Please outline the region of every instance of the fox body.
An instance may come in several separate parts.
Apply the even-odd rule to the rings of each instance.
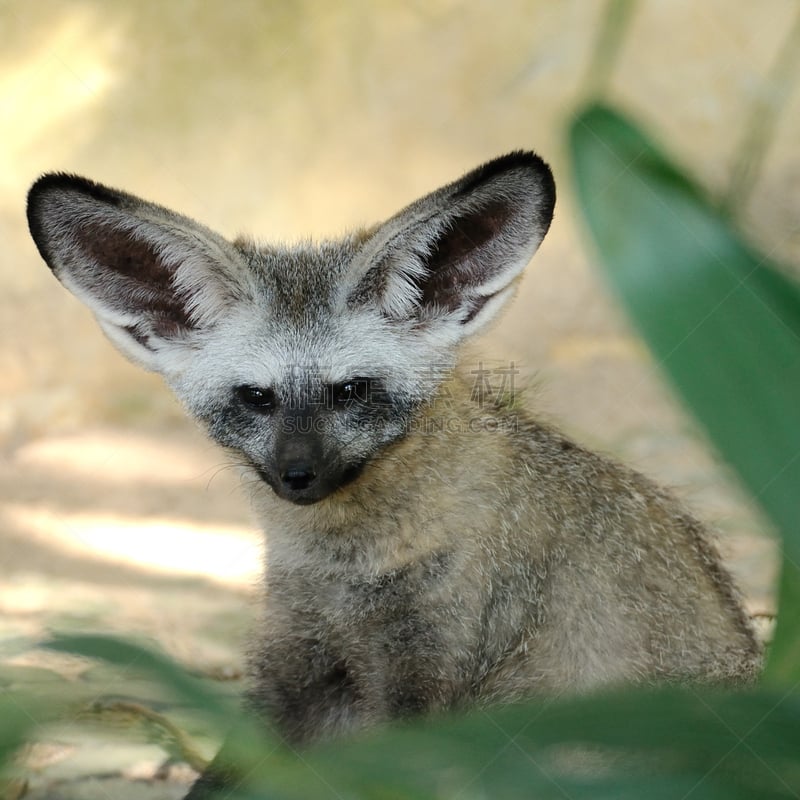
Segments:
[[[504,396],[481,397],[457,366],[463,340],[486,324],[513,293],[518,278],[548,229],[556,197],[550,169],[534,154],[519,152],[494,160],[416,202],[383,224],[332,242],[286,249],[223,239],[195,222],[157,206],[75,176],[45,175],[31,189],[28,208],[31,231],[41,253],[58,278],[92,309],[105,332],[130,359],[161,373],[193,416],[258,479],[255,506],[268,538],[265,608],[251,659],[254,683],[248,699],[292,742],[305,743],[410,714],[628,682],[668,680],[737,681],[753,677],[759,662],[758,648],[724,567],[702,528],[671,496],[635,472],[579,447]]]

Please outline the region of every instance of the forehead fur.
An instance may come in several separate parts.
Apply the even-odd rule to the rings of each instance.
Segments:
[[[309,241],[290,247],[261,246],[249,240],[238,240],[235,245],[247,262],[259,287],[260,299],[266,300],[270,315],[277,322],[298,330],[307,326],[309,322],[339,311],[336,290],[365,237],[362,232],[337,240],[316,243]]]
[[[212,373],[223,384],[241,383],[289,388],[295,382],[299,389],[313,379],[328,383],[342,382],[358,375],[388,378],[392,388],[413,395],[428,391],[428,377],[453,365],[449,355],[436,359],[434,344],[410,321],[389,320],[375,303],[348,303],[348,296],[342,293],[342,285],[369,234],[359,232],[336,241],[307,242],[291,247],[260,246],[251,241],[238,240],[235,245],[251,273],[249,298],[238,302],[208,334],[193,363],[202,374],[206,386]]]

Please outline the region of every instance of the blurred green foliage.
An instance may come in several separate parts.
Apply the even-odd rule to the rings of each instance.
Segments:
[[[769,673],[786,681],[799,679],[800,608],[795,595],[800,561],[800,532],[797,528],[800,479],[800,423],[797,412],[800,395],[800,288],[738,237],[731,224],[695,184],[622,115],[602,106],[591,106],[576,117],[569,132],[578,198],[606,275],[659,363],[717,448],[775,524],[782,537],[784,561],[780,618]]]

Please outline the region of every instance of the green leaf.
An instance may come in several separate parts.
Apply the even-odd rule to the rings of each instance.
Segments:
[[[800,772],[796,744],[800,737],[800,696],[785,692],[758,690],[733,694],[694,689],[650,691],[635,689],[561,701],[547,700],[394,726],[370,736],[297,751],[266,734],[250,717],[225,704],[166,657],[112,637],[69,636],[49,642],[50,648],[107,661],[127,672],[143,672],[159,679],[184,701],[226,711],[225,726],[234,728],[220,761],[245,780],[242,789],[225,788],[221,796],[241,800],[313,800],[317,798],[467,800],[490,797],[586,800],[636,800],[644,796],[657,800],[688,796],[702,800],[788,799],[800,792]]]
[[[800,680],[800,529],[797,525],[800,497],[800,289],[763,256],[743,242],[702,191],[623,116],[607,108],[593,105],[578,115],[570,126],[570,145],[579,202],[607,276],[660,364],[714,443],[776,525],[783,538],[784,562],[779,620],[769,666],[769,678],[785,683]]]
[[[188,674],[182,667],[167,657],[143,646],[113,636],[103,635],[57,635],[40,645],[51,650],[103,661],[136,675],[147,675],[191,705],[204,709],[213,717],[224,722],[236,706],[231,700]]]
[[[22,745],[29,741],[35,731],[46,718],[38,704],[31,697],[21,693],[0,692],[0,776],[6,774],[14,756]]]
[[[239,701],[188,674],[183,667],[166,656],[144,646],[117,637],[105,635],[58,635],[40,645],[47,649],[102,661],[117,668],[122,674],[147,676],[177,699],[196,710],[202,710],[210,719],[219,734],[228,734],[225,750],[235,774],[246,774],[254,769],[254,765],[262,761],[265,753],[276,751],[278,741],[262,722],[242,710]]]
[[[793,797],[800,789],[796,744],[800,735],[800,699],[780,692],[716,693],[674,689],[656,692],[633,690],[556,702],[537,702],[393,728],[360,741],[340,742],[295,755],[279,749],[260,764],[258,785],[267,797],[296,798],[449,798],[555,798],[579,800],[689,797],[726,800]]]

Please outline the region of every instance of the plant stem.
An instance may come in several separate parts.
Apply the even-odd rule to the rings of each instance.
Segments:
[[[608,0],[595,46],[584,80],[585,93],[588,97],[597,98],[605,94],[611,73],[614,67],[621,48],[621,43],[632,15],[636,0]]]
[[[745,209],[761,169],[767,150],[773,138],[779,116],[792,89],[800,67],[800,11],[798,13],[773,66],[756,95],[749,113],[744,134],[736,154],[728,189],[722,200],[722,209],[731,216],[740,215]]]

